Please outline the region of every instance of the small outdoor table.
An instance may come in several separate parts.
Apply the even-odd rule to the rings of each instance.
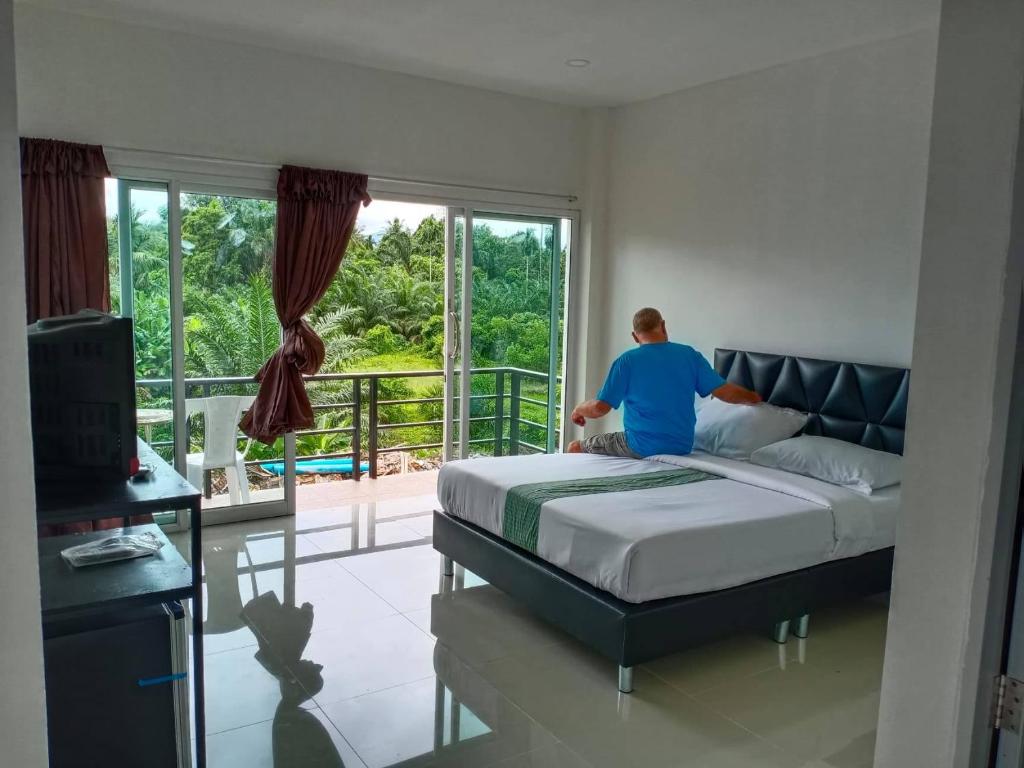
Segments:
[[[154,408],[141,408],[136,410],[136,423],[144,428],[145,440],[147,444],[152,444],[152,429],[154,425],[173,422],[173,411],[170,409]]]

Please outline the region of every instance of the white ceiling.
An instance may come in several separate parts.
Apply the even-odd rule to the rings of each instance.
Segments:
[[[158,27],[176,29],[448,81],[576,105],[618,105],[870,41],[894,37],[937,25],[940,0],[27,0],[32,3]],[[566,67],[566,59],[587,58],[593,63],[584,69]]]

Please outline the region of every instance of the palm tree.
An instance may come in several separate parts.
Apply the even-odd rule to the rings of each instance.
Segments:
[[[217,227],[226,232],[227,236],[218,253],[218,264],[232,260],[241,267],[243,279],[268,267],[273,252],[276,214],[276,205],[272,201],[232,197],[219,198],[226,212]]]
[[[256,272],[247,284],[233,296],[218,294],[202,307],[202,311],[186,319],[186,365],[189,375],[209,376],[242,375],[254,375],[281,343],[280,326],[275,309],[270,285],[265,275]]]
[[[367,354],[366,350],[362,348],[360,339],[346,331],[352,321],[358,314],[358,308],[342,305],[320,316],[311,322],[313,329],[325,344],[325,355],[322,371],[338,371]]]
[[[400,219],[394,218],[388,225],[377,246],[376,251],[378,258],[385,264],[396,264],[408,267],[411,259],[413,248],[412,236]]]
[[[440,297],[435,287],[428,282],[418,280],[404,270],[392,268],[387,276],[387,288],[392,309],[386,323],[398,334],[413,342],[419,342],[423,325],[438,308]]]

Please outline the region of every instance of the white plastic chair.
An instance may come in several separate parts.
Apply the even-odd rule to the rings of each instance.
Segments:
[[[204,421],[204,451],[199,453],[189,453],[186,458],[188,481],[196,488],[202,488],[204,471],[214,469],[225,469],[231,504],[249,503],[250,498],[244,458],[251,444],[250,439],[241,453],[237,449],[238,425],[242,415],[254,402],[255,396],[214,396],[205,398],[185,399],[186,415],[188,419],[197,414],[202,414]]]

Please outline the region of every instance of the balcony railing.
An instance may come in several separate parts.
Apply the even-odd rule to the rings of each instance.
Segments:
[[[359,480],[362,475],[361,464],[366,461],[370,478],[377,477],[379,456],[399,452],[430,452],[444,448],[441,439],[407,443],[380,438],[405,430],[429,429],[443,435],[444,417],[394,421],[382,417],[382,412],[402,406],[430,406],[435,410],[443,409],[444,394],[381,398],[382,383],[390,380],[443,379],[443,372],[436,370],[324,373],[304,377],[316,413],[348,413],[348,423],[341,426],[317,427],[294,433],[301,446],[301,438],[336,435],[349,437],[349,450],[301,453],[296,458],[352,458],[352,479]],[[471,394],[470,437],[468,444],[479,448],[480,453],[499,456],[549,452],[557,445],[561,427],[549,414],[547,398],[548,373],[507,366],[471,369],[473,389],[482,390]],[[184,379],[186,398],[228,394],[254,394],[256,383],[254,377],[207,377]],[[155,400],[169,405],[171,379],[139,379],[136,386],[160,394]],[[331,385],[345,385],[343,398],[333,402],[329,397]],[[246,460],[248,466],[280,461],[282,457]],[[171,439],[153,439],[154,448],[168,448],[174,444]],[[454,396],[454,409],[457,414],[460,397]],[[454,435],[457,431],[458,417],[452,419]],[[239,432],[238,441],[244,442],[246,437]],[[479,429],[485,422],[490,426],[485,430]],[[549,435],[549,426],[553,421],[555,426]]]

